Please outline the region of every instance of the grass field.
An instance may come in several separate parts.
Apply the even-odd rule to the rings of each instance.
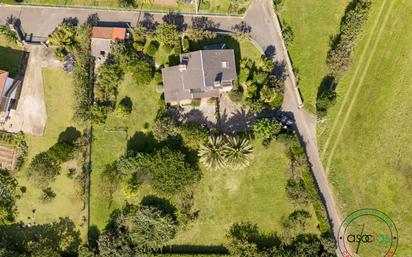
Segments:
[[[48,223],[56,220],[60,217],[68,217],[78,225],[84,237],[86,225],[83,220],[84,212],[83,207],[83,201],[77,198],[74,187],[74,181],[66,176],[70,164],[70,168],[76,163],[70,162],[63,165],[61,173],[50,186],[56,194],[56,198],[49,203],[43,203],[40,197],[42,193],[38,187],[28,180],[24,173],[27,167],[17,173],[16,175],[20,186],[26,186],[27,192],[23,194],[21,199],[17,201],[18,213],[18,220],[30,223],[35,222],[39,224],[44,223]],[[43,137],[26,136],[29,149],[28,163],[33,156],[42,151],[46,150],[57,142],[59,135],[68,127],[76,127],[72,121],[73,111],[72,105],[74,100],[72,96],[72,91],[71,76],[59,69],[44,69],[43,73],[45,97],[48,119],[44,135]],[[85,225],[80,227],[81,223]],[[36,210],[34,214],[32,210]]]
[[[208,2],[209,4],[209,8],[205,9],[204,5],[200,4],[199,12],[211,13],[234,14],[234,15],[238,14],[242,14],[244,13],[251,2],[250,0],[239,1],[235,1],[239,3],[237,8],[231,8],[230,5],[231,0],[203,0]]]
[[[138,140],[139,132],[144,131],[145,126],[149,128],[155,118],[158,108],[158,101],[160,94],[156,93],[154,84],[149,85],[144,87],[135,85],[131,77],[127,76],[119,89],[118,101],[125,97],[130,97],[133,103],[133,110],[131,114],[126,117],[118,117],[115,113],[111,113],[108,118],[104,127],[95,127],[93,133],[92,156],[91,193],[91,224],[96,226],[100,229],[104,227],[110,214],[113,210],[122,206],[125,200],[133,203],[133,197],[128,197],[120,190],[114,195],[112,203],[106,196],[101,194],[100,187],[100,174],[104,171],[105,167],[126,153],[128,145],[130,146],[134,141]]]
[[[220,245],[226,241],[226,233],[232,224],[238,222],[249,222],[257,225],[263,233],[282,233],[282,220],[294,210],[295,206],[289,201],[284,190],[287,180],[291,175],[288,165],[288,160],[285,153],[284,145],[274,142],[267,148],[263,147],[260,142],[255,142],[255,159],[249,167],[240,171],[234,171],[229,169],[221,171],[211,171],[204,169],[202,178],[195,192],[195,199],[194,210],[200,210],[198,219],[185,231],[181,231],[172,243],[184,245]],[[308,231],[316,233],[316,220],[314,212],[310,209],[312,217]]]
[[[324,163],[339,203],[343,216],[359,208],[376,208],[388,214],[396,224],[399,232],[399,246],[396,256],[412,256],[412,216],[411,212],[412,206],[412,139],[411,135],[412,117],[412,103],[410,99],[412,92],[412,50],[411,46],[412,36],[412,1],[373,1],[372,12],[368,21],[363,38],[356,47],[355,62],[349,74],[343,78],[338,87],[338,104],[328,112],[328,121],[318,128],[320,146]]]
[[[330,36],[337,34],[339,29],[340,20],[349,1],[347,0],[327,0],[323,1],[311,0],[302,1],[296,0],[287,0],[279,14],[281,19],[291,26],[294,34],[294,41],[288,48],[294,66],[298,71],[300,80],[299,87],[303,97],[305,108],[314,113],[316,112],[316,97],[318,89],[323,77],[329,73],[326,64],[326,56],[330,45]]]
[[[11,77],[15,77],[18,73],[20,60],[22,53],[22,48],[17,45],[13,43],[8,42],[4,36],[0,35],[0,69],[8,71]]]

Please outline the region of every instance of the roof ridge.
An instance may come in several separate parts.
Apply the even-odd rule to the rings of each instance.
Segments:
[[[203,82],[203,86],[206,87],[205,74],[204,68],[203,57],[202,50],[200,50],[201,65],[202,75]]]

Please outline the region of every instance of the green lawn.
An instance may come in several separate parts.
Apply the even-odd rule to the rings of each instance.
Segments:
[[[411,128],[412,124],[412,104],[410,100],[412,92],[412,53],[411,49],[412,35],[412,1],[385,1],[373,1],[372,12],[366,27],[364,35],[356,48],[354,65],[338,86],[338,104],[328,111],[328,121],[318,128],[321,153],[326,148],[323,162],[326,167],[343,215],[360,208],[376,208],[388,214],[396,224],[399,232],[400,243],[396,256],[412,256],[412,212],[412,146]],[[378,16],[379,10],[384,2],[387,4],[383,8],[382,17]],[[374,31],[373,29],[375,21],[379,21]],[[335,130],[331,129],[336,121]],[[392,2],[393,9],[389,8]]]
[[[155,90],[155,85],[153,84],[146,86],[139,86],[135,85],[131,77],[127,76],[119,88],[118,102],[124,97],[130,97],[133,103],[133,111],[128,117],[118,117],[115,113],[111,113],[108,118],[105,126],[95,127],[93,131],[92,160],[91,193],[91,224],[96,226],[100,229],[104,227],[111,212],[115,209],[122,206],[126,199],[133,202],[133,198],[126,195],[120,190],[115,194],[111,203],[106,196],[102,195],[100,189],[100,176],[106,166],[117,159],[126,152],[127,146],[139,139],[139,132],[146,132],[145,126],[150,126],[154,121],[158,108],[158,100],[161,96]]]
[[[77,162],[70,161],[69,163],[65,163],[62,168],[61,173],[50,186],[56,194],[56,198],[49,203],[44,203],[39,199],[42,193],[39,188],[26,178],[25,173],[28,165],[16,174],[20,186],[27,186],[27,192],[23,194],[21,199],[17,201],[18,215],[18,220],[31,223],[35,222],[39,224],[55,221],[60,217],[68,217],[74,221],[85,236],[85,225],[79,226],[84,223],[83,218],[85,214],[83,208],[83,201],[76,196],[74,185],[74,181],[66,176],[69,167],[75,167],[79,168]],[[44,89],[48,118],[44,136],[38,137],[26,135],[29,151],[28,163],[33,156],[42,151],[46,150],[57,142],[60,133],[64,132],[67,127],[76,127],[72,121],[73,111],[72,105],[74,101],[72,91],[71,76],[59,69],[43,69]],[[33,215],[33,210],[36,210]]]
[[[17,74],[18,76],[19,65],[22,53],[22,48],[15,44],[16,43],[11,43],[6,40],[4,36],[0,35],[0,69],[3,70],[9,71],[10,76],[14,78]]]
[[[344,13],[348,0],[326,0],[322,1],[314,0],[307,0],[303,1],[297,0],[286,0],[282,10],[279,14],[281,19],[291,26],[294,34],[294,40],[292,45],[288,47],[294,67],[298,70],[300,80],[299,87],[302,94],[305,106],[311,112],[315,113],[316,97],[318,89],[323,77],[329,73],[326,64],[326,56],[329,49],[330,36],[337,34],[341,18]]]
[[[179,232],[176,239],[170,243],[181,245],[220,245],[225,243],[225,236],[230,225],[236,222],[246,221],[258,224],[262,231],[282,233],[281,222],[295,208],[286,197],[284,188],[287,180],[291,175],[288,166],[288,160],[285,153],[285,146],[274,142],[267,149],[255,142],[255,159],[250,167],[242,171],[236,171],[226,170],[221,172],[202,170],[203,176],[195,190],[193,210],[200,210],[198,219],[185,230]],[[138,144],[144,146],[145,133],[150,131],[159,106],[158,102],[160,95],[156,93],[154,84],[146,86],[135,86],[131,77],[127,76],[119,89],[118,102],[124,97],[130,97],[133,103],[133,112],[127,117],[118,117],[115,112],[110,114],[104,126],[94,126],[92,152],[91,203],[91,225],[103,230],[112,211],[122,206],[126,202],[138,204],[144,196],[155,194],[149,185],[143,186],[136,195],[129,195],[121,185],[114,194],[112,200],[102,192],[101,174],[107,166],[124,154],[128,148]],[[238,60],[241,55],[257,61],[260,57],[260,53],[248,39],[242,39],[238,44],[232,37],[218,37],[222,40],[214,40],[210,43],[226,42],[229,48],[235,48]],[[317,221],[312,206],[308,209],[312,215],[309,231],[317,233]],[[194,50],[201,49],[201,44],[191,45]],[[156,61],[161,63],[161,56],[155,56]]]
[[[247,9],[247,8],[251,2],[250,0],[238,1],[237,2],[239,3],[237,8],[231,10],[230,5],[231,0],[203,0],[209,2],[209,8],[205,9],[204,5],[201,4],[199,10],[202,14],[202,12],[207,13],[213,13],[230,14],[235,15],[239,14],[243,14]]]
[[[202,170],[203,176],[195,191],[195,199],[194,210],[200,210],[198,219],[185,230],[179,232],[176,239],[171,243],[185,245],[220,245],[226,241],[225,236],[231,225],[236,222],[250,222],[257,225],[263,233],[282,233],[281,223],[283,218],[287,217],[295,208],[286,196],[285,189],[286,181],[291,175],[288,165],[288,161],[285,151],[284,145],[274,142],[267,148],[263,147],[257,140],[254,144],[255,159],[248,168],[238,171],[230,170],[216,171]],[[309,231],[316,233],[316,220],[314,212],[310,209],[312,217]]]

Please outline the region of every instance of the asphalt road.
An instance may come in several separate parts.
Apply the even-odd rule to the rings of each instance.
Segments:
[[[329,218],[335,237],[337,237],[338,232],[341,222],[334,197],[329,185],[325,171],[319,155],[316,136],[316,117],[308,113],[302,108],[300,108],[301,103],[296,89],[296,83],[289,58],[281,35],[279,23],[272,7],[272,2],[269,0],[256,0],[249,8],[243,20],[252,27],[251,35],[260,46],[267,51],[274,48],[275,50],[275,59],[286,62],[286,70],[288,74],[286,81],[286,88],[282,110],[287,113],[293,116],[296,122],[296,127],[300,137],[304,145],[309,162],[319,190],[326,206]]]
[[[244,17],[212,16],[208,16],[203,20],[203,24],[211,24],[215,28],[228,31],[232,30],[233,26],[243,21],[250,30],[250,36],[261,48],[267,54],[273,54],[275,59],[286,62],[286,70],[288,74],[286,81],[286,88],[284,102],[282,107],[283,111],[290,113],[294,118],[296,122],[296,127],[303,143],[315,178],[320,192],[326,206],[329,218],[333,231],[336,237],[341,222],[333,195],[328,183],[327,177],[323,166],[319,156],[316,139],[316,117],[306,112],[301,106],[301,101],[298,96],[296,84],[286,49],[282,38],[278,21],[272,7],[272,2],[269,0],[255,0],[249,8]],[[64,18],[76,18],[80,22],[84,22],[92,14],[97,13],[101,21],[114,22],[128,22],[133,25],[140,21],[152,22],[162,22],[164,18],[164,14],[154,13],[144,13],[137,11],[130,11],[87,9],[71,8],[36,7],[24,6],[0,6],[0,24],[5,22],[6,18],[11,15],[20,18],[24,32],[29,33],[33,33],[34,36],[46,38]],[[172,17],[179,23],[192,24],[194,17],[202,17],[197,15],[186,15],[184,16]]]

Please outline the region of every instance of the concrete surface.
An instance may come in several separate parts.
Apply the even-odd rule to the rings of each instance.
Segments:
[[[23,81],[21,95],[16,110],[12,110],[10,113],[10,117],[7,121],[1,128],[9,132],[16,133],[22,131],[25,133],[37,136],[42,136],[46,125],[47,117],[44,95],[42,71],[42,68],[49,67],[60,67],[61,63],[55,59],[51,50],[39,45],[40,46],[26,46],[25,51],[30,53]]]

